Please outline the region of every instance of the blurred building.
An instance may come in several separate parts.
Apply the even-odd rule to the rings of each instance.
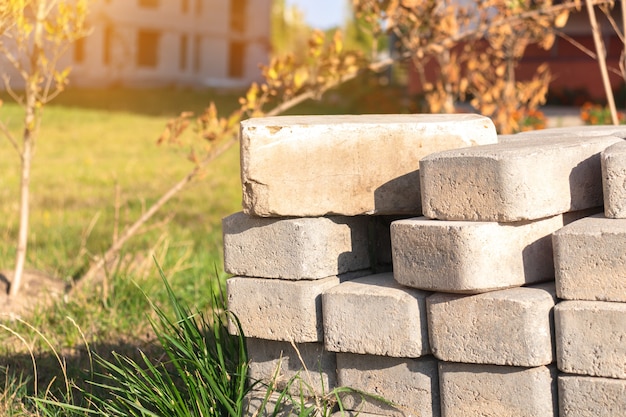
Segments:
[[[94,0],[88,17],[93,33],[75,44],[72,52],[68,58],[72,67],[71,84],[78,86],[103,87],[113,85],[142,86],[174,85],[213,86],[225,87],[245,85],[260,78],[259,64],[267,62],[269,51],[271,0]]]

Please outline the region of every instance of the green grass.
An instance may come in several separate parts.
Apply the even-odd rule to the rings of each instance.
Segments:
[[[150,89],[78,90],[70,89],[45,108],[32,173],[32,208],[27,269],[36,269],[67,282],[83,273],[89,257],[103,253],[111,244],[115,228],[121,230],[192,168],[186,157],[189,149],[157,146],[156,141],[168,119],[185,110],[200,111],[212,100],[222,112],[235,109],[240,92],[219,93],[205,90]],[[112,270],[107,271],[106,286],[90,291],[75,293],[69,298],[47,306],[37,306],[37,300],[33,300],[34,312],[25,318],[28,323],[0,321],[5,328],[0,328],[0,378],[6,376],[5,389],[0,383],[0,412],[5,398],[13,399],[23,397],[25,391],[32,394],[34,385],[30,348],[37,358],[38,386],[44,387],[54,379],[58,382],[59,365],[53,352],[57,351],[67,358],[69,378],[83,378],[88,369],[85,341],[94,353],[110,359],[112,351],[133,356],[139,346],[148,351],[157,339],[148,319],[157,317],[145,295],[158,306],[167,305],[169,296],[151,257],[157,258],[178,298],[197,311],[211,310],[211,297],[223,286],[221,218],[241,209],[238,150],[236,146],[214,162],[204,174],[165,206],[143,231],[124,247],[125,260]],[[294,114],[379,113],[398,111],[398,91],[374,92],[368,83],[360,79],[338,92],[330,92],[322,103],[308,102],[288,112]],[[11,270],[14,262],[14,243],[17,230],[18,158],[8,141],[3,136],[0,140],[0,248],[0,270]],[[20,130],[21,109],[2,96],[1,118],[17,136]],[[19,409],[24,401],[12,403]],[[116,205],[120,210],[116,224]]]

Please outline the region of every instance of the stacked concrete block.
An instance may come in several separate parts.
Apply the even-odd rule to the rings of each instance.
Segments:
[[[332,289],[372,271],[390,271],[392,262],[389,226],[392,220],[421,213],[419,159],[434,151],[497,142],[497,136],[492,122],[487,118],[475,115],[397,115],[389,116],[370,115],[366,116],[306,116],[254,119],[243,122],[241,128],[241,170],[244,211],[223,219],[225,271],[234,275],[227,283],[229,309],[238,317],[244,334],[251,338],[252,377],[268,381],[272,377],[271,368],[277,365],[279,351],[289,350],[285,343],[295,343],[299,349],[312,352],[323,352],[326,364],[339,352],[351,352],[357,348],[373,355],[393,355],[417,358],[428,353],[425,311],[425,292],[411,289],[404,290],[388,276],[384,285],[377,278],[370,288],[378,287],[382,294],[373,294],[382,309],[401,303],[391,314],[403,313],[402,320],[398,317],[396,330],[406,325],[404,318],[411,320],[411,330],[404,340],[395,331],[387,332],[392,340],[382,344],[373,338],[367,343],[357,342],[352,327],[346,323],[324,324],[322,293],[333,299]],[[323,377],[317,388],[333,389],[337,375]],[[372,311],[369,317],[378,322],[380,331],[385,329],[385,316],[377,317]],[[287,369],[304,371],[292,354]],[[336,303],[338,310],[332,309],[328,317],[339,318],[344,307]],[[336,329],[335,336],[324,338],[326,324]],[[343,349],[331,348],[332,340],[344,344]],[[401,310],[410,305],[416,316]],[[230,332],[237,332],[236,323],[230,323]],[[369,285],[360,280],[356,285]],[[307,373],[315,376],[314,368]],[[345,297],[340,291],[335,297]]]
[[[498,144],[433,153],[420,161],[420,175],[424,217],[395,221],[391,228],[394,276],[399,283],[413,288],[438,292],[427,299],[430,345],[433,353],[440,361],[441,409],[444,416],[468,416],[477,415],[544,416],[557,414],[554,319],[553,312],[556,301],[554,284],[537,284],[555,279],[552,234],[572,222],[591,213],[603,204],[601,152],[623,139],[600,132],[574,135],[561,131],[553,133],[501,138]]]
[[[419,160],[430,153],[440,150],[492,143],[497,141],[496,131],[490,119],[476,115],[414,115],[306,116],[271,117],[244,121],[241,126],[241,165],[244,212],[258,216],[321,216],[331,214],[353,215],[368,214],[421,214]]]
[[[510,222],[534,220],[603,205],[601,162],[600,154],[603,150],[624,140],[616,136],[574,137],[545,137],[537,135],[522,139],[491,145],[432,153],[420,161],[420,169],[423,212],[426,217],[447,220],[464,220]]]
[[[557,366],[562,373],[558,379],[561,417],[623,415],[626,411],[626,299],[626,222],[624,208],[626,204],[626,142],[622,141],[609,147],[602,152],[601,159],[604,196],[604,213],[581,219],[561,229],[553,235],[556,287],[557,295],[564,300],[555,307],[556,352]]]
[[[604,194],[605,215],[609,218],[626,218],[626,140],[613,145],[605,150],[602,154],[602,158],[601,162],[602,166]]]
[[[392,224],[393,265],[395,278],[400,284],[425,290],[472,294],[541,282],[553,279],[554,273],[552,258],[551,234],[565,224],[562,214],[532,222],[503,223],[467,221],[445,221],[431,220],[423,217],[397,221]]]
[[[527,368],[440,362],[440,380],[442,417],[551,417],[557,415],[556,392],[555,382],[556,374],[554,367],[543,367]]]
[[[574,375],[562,375],[558,377],[559,400],[560,404],[559,408],[560,412],[560,416],[595,417],[609,417],[622,416],[626,415],[626,386],[622,380],[607,378],[602,378]]]
[[[564,227],[553,235],[555,273],[556,275],[556,289],[558,297],[569,300],[577,300],[626,302],[626,219],[610,219],[600,214],[581,219]]]
[[[554,283],[530,287],[516,288],[469,296],[439,293],[428,298],[428,327],[433,330],[430,334],[431,349],[435,357],[447,362],[502,365],[524,367],[535,367],[552,364],[553,360],[553,327],[552,312],[555,304]]]
[[[323,294],[324,343],[328,351],[407,358],[415,358],[429,354],[426,312],[426,298],[430,293],[401,286],[393,278],[393,273],[382,273],[353,280],[330,289]]]
[[[272,381],[280,388],[290,385],[290,392],[320,397],[336,387],[348,387],[340,395],[345,415],[428,416],[438,417],[623,415],[626,389],[626,302],[626,226],[621,211],[625,206],[624,127],[561,129],[497,137],[490,120],[471,114],[254,118],[241,124],[243,211],[223,220],[225,269],[234,276],[227,283],[230,310],[238,316],[248,340],[252,379]]]
[[[438,417],[440,413],[439,384],[438,380],[437,361],[431,356],[414,359],[353,354],[349,353],[337,353],[338,379],[339,386],[351,388],[356,391],[346,393],[342,396],[343,406],[349,410],[393,416]]]

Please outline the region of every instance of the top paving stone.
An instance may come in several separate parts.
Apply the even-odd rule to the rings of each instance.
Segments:
[[[243,195],[243,210],[246,214],[264,217],[287,216],[321,216],[331,214],[349,215],[374,214],[399,214],[420,215],[421,209],[419,171],[419,160],[432,152],[455,148],[497,143],[496,129],[489,118],[474,114],[440,115],[401,115],[288,116],[250,119],[241,123],[241,171]]]
[[[508,140],[497,144],[437,152],[427,156],[420,161],[420,170],[423,211],[425,217],[448,220],[514,222],[540,219],[568,212],[602,206],[603,200],[600,154],[605,148],[624,140],[614,136],[594,136],[554,135],[547,132],[545,136],[537,134],[514,140]]]

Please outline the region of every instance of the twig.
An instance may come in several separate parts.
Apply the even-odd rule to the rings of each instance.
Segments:
[[[22,153],[18,143],[15,138],[4,123],[0,121],[0,128],[11,144],[20,157],[21,157]]]
[[[606,51],[603,44],[593,5],[591,0],[586,0],[586,4],[590,22],[592,28],[592,32],[597,55],[597,60],[599,64],[603,83],[608,104],[613,124],[618,126],[619,122],[617,115],[617,112],[606,65]]]
[[[93,264],[82,278],[76,282],[72,289],[79,289],[83,287],[85,283],[91,281],[97,272],[110,260],[116,255],[123,246],[155,213],[199,174],[210,163],[229,149],[238,141],[238,136],[233,136],[230,140],[226,141],[222,146],[215,149],[210,153],[184,177],[171,188],[133,223],[105,253],[95,264]]]

